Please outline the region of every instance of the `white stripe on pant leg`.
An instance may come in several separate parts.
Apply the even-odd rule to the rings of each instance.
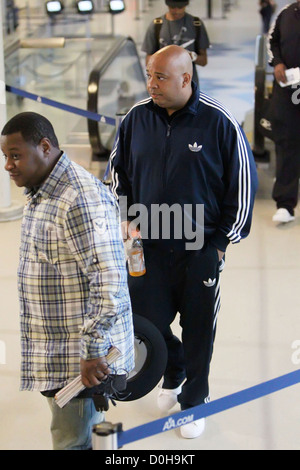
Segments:
[[[220,276],[216,287],[215,296],[215,300],[214,315],[214,319],[213,330],[215,330],[219,311],[220,311]]]

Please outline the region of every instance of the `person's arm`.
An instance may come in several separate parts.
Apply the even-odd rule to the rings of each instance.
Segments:
[[[237,243],[248,235],[250,230],[255,196],[258,184],[256,168],[254,158],[249,144],[243,131],[236,122],[225,128],[219,143],[223,159],[224,173],[223,177],[225,188],[221,209],[221,214],[217,229],[209,241],[220,251],[219,256],[225,251],[229,243]]]
[[[97,384],[106,377],[110,370],[105,359],[109,350],[113,345],[111,337],[111,330],[118,319],[130,318],[131,308],[127,285],[127,275],[123,242],[120,235],[119,214],[118,208],[111,194],[106,195],[100,198],[96,189],[83,196],[78,195],[67,212],[64,227],[64,232],[69,252],[73,259],[69,261],[76,264],[84,276],[78,276],[78,280],[74,280],[74,298],[65,300],[73,304],[74,309],[81,309],[83,303],[87,304],[81,334],[81,367],[82,381],[85,386],[90,387]],[[86,291],[88,299],[82,299],[81,291]],[[78,282],[82,283],[79,288]]]
[[[112,179],[111,190],[113,194],[118,201],[121,214],[121,230],[123,241],[125,241],[132,236],[132,232],[136,230],[135,226],[130,225],[131,221],[130,217],[128,215],[128,210],[132,204],[132,190],[128,175],[127,161],[130,150],[130,146],[125,144],[124,140],[125,138],[122,124],[119,130],[119,135],[114,148],[112,151],[110,158],[110,167]]]
[[[124,240],[128,238],[124,236],[128,226],[130,220],[128,217],[128,208],[133,204],[132,189],[128,174],[128,163],[130,151],[130,143],[125,141],[125,131],[124,120],[121,124],[115,146],[112,151],[110,157],[110,168],[112,180],[111,187],[111,191],[117,200],[119,204],[121,216],[121,222],[122,232]]]
[[[281,54],[281,40],[280,25],[281,15],[279,15],[270,31],[268,39],[268,46],[269,62],[274,68],[274,75],[277,82],[279,83],[280,81],[284,83],[287,81],[285,72],[287,68],[284,62],[283,58]]]
[[[141,49],[142,51],[146,53],[145,61],[146,67],[151,56],[152,55],[158,50],[159,46],[158,42],[157,41],[154,22],[151,22],[151,23],[147,29],[143,42]]]
[[[192,59],[195,64],[204,67],[207,65],[208,61],[207,50],[210,46],[210,42],[209,38],[204,22],[201,20],[200,32],[197,39],[196,40],[196,50],[197,56]]]
[[[190,55],[192,60],[196,65],[203,66],[203,67],[207,65],[208,60],[207,59],[207,53],[206,49],[200,49],[199,54],[198,54],[195,52],[190,52]]]
[[[277,64],[274,69],[274,75],[277,82],[278,83],[283,82],[281,83],[286,83],[287,81],[286,73],[287,67],[282,63],[278,64]]]

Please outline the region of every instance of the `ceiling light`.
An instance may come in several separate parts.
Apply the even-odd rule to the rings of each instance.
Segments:
[[[55,15],[61,13],[64,8],[64,5],[62,1],[54,0],[52,1],[47,1],[46,4],[46,10],[48,15]]]
[[[110,0],[109,3],[109,9],[110,13],[115,14],[123,12],[125,9],[125,4],[123,0]]]
[[[83,14],[89,14],[93,12],[94,10],[94,5],[92,0],[81,0],[76,2],[78,13]]]

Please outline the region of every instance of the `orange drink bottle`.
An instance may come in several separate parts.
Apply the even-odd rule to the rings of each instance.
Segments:
[[[142,276],[146,273],[145,262],[144,257],[143,244],[141,239],[135,236],[132,240],[131,247],[127,250],[128,260],[128,269],[131,276],[137,277]]]

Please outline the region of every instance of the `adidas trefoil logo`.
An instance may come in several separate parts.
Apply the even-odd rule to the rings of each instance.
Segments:
[[[212,287],[214,286],[216,282],[216,278],[212,280],[210,277],[207,281],[203,281],[204,285],[207,287]]]
[[[198,145],[196,141],[193,145],[191,144],[189,144],[189,150],[193,152],[200,152],[202,148],[202,145]]]

